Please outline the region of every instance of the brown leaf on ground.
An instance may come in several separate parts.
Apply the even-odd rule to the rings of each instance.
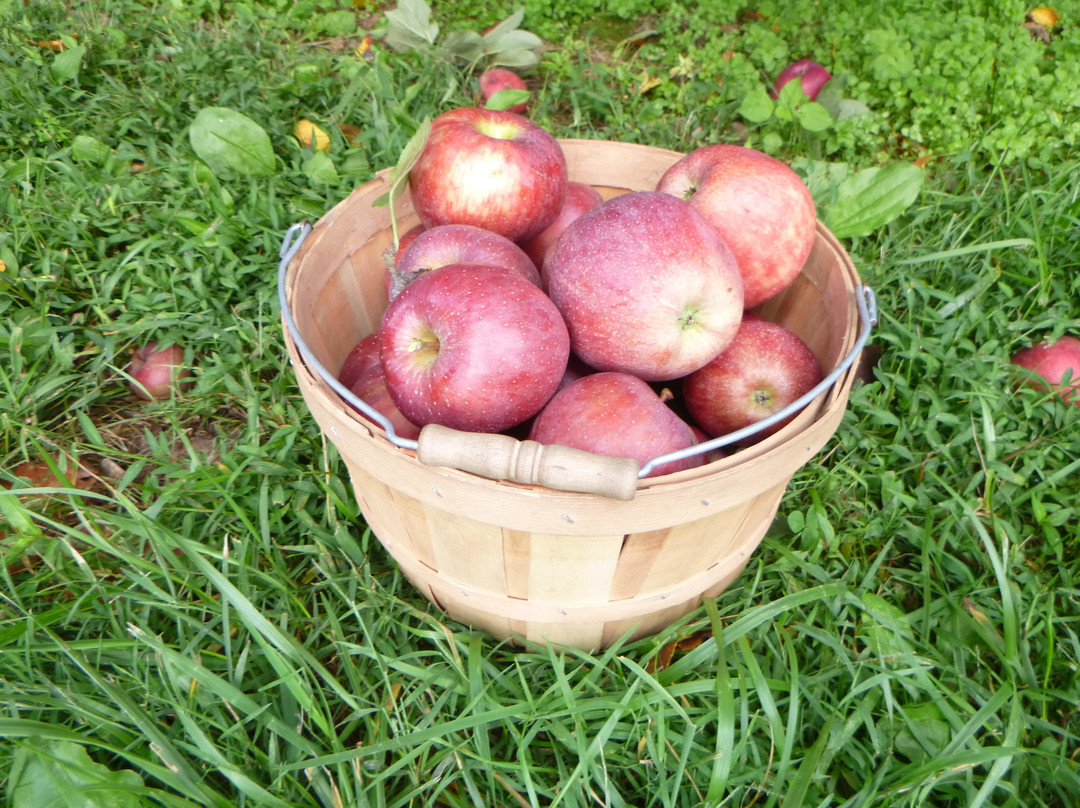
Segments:
[[[713,636],[712,629],[703,629],[685,637],[669,642],[662,647],[656,656],[647,664],[646,669],[649,673],[655,673],[666,669],[670,664],[676,652],[685,652],[698,647],[705,641]]]
[[[58,455],[54,461],[55,468],[64,475],[59,478],[47,461],[27,461],[16,466],[12,471],[15,476],[25,479],[34,487],[53,487],[58,486],[88,489],[94,486],[94,476],[90,469],[68,456]],[[0,480],[0,486],[7,488],[11,487],[4,481]]]
[[[1051,34],[1048,28],[1040,24],[1033,21],[1029,21],[1022,24],[1021,27],[1027,29],[1033,40],[1034,39],[1049,45],[1051,41]]]

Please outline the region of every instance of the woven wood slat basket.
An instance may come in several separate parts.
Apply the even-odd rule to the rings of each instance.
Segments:
[[[772,522],[792,475],[826,445],[841,420],[854,378],[854,365],[782,430],[752,447],[696,469],[641,480],[631,501],[487,479],[452,468],[423,465],[412,450],[393,445],[383,430],[348,406],[317,372],[308,367],[287,327],[284,335],[300,390],[313,416],[344,459],[362,513],[375,535],[419,591],[453,618],[502,639],[555,643],[590,650],[606,647],[631,631],[634,638],[655,634],[724,590],[741,572]],[[287,268],[283,292],[299,334],[320,364],[335,373],[356,341],[376,328],[386,305],[382,252],[392,241],[388,208],[371,206],[389,188],[387,171],[359,188],[316,223]],[[826,372],[837,367],[856,344],[860,320],[855,298],[859,278],[849,256],[820,224],[815,246],[800,276],[787,291],[762,306],[759,313],[792,329],[808,343]],[[638,145],[562,139],[572,179],[593,184],[606,198],[631,190],[651,189],[680,153]],[[407,193],[395,203],[400,233],[417,223]]]

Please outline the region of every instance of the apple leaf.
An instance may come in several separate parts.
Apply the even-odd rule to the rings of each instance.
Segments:
[[[133,770],[113,771],[91,759],[82,745],[67,741],[53,741],[46,744],[27,744],[18,748],[9,774],[8,791],[11,808],[140,808],[141,802],[139,792],[143,790],[143,779]]]
[[[415,165],[423,151],[431,132],[431,119],[425,117],[400,154],[398,162],[391,170],[389,176],[389,190],[373,202],[373,206],[380,207],[389,206],[395,246],[398,241],[398,232],[396,219],[393,209],[393,203],[404,191],[407,186],[409,173]]]
[[[507,89],[498,91],[491,96],[485,104],[485,108],[497,110],[505,110],[518,104],[524,103],[530,98],[531,94],[529,91],[518,89]]]
[[[775,104],[766,90],[759,88],[746,95],[737,112],[744,118],[753,123],[762,123],[768,120],[773,115]]]
[[[494,41],[503,35],[519,28],[524,19],[525,13],[523,8],[513,13],[508,17],[494,26],[484,35],[484,39],[488,41]]]
[[[485,54],[485,48],[483,37],[476,31],[462,30],[449,33],[444,39],[441,46],[444,51],[452,56],[471,63],[479,61]]]
[[[431,21],[431,7],[423,0],[399,0],[396,9],[384,12],[389,26],[384,41],[397,52],[405,52],[415,49],[423,49],[433,46],[439,33],[439,25]]]
[[[896,218],[916,200],[923,184],[923,171],[913,164],[897,162],[884,167],[864,169],[849,176],[837,187],[835,200],[825,213],[825,224],[837,238],[867,235]]]
[[[195,154],[217,174],[228,173],[256,176],[265,176],[274,172],[275,160],[270,139],[265,130],[256,122],[239,112],[228,108],[208,107],[198,113],[189,130],[189,138]]]

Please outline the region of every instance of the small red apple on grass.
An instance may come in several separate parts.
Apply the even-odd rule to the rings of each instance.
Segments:
[[[506,90],[526,90],[525,82],[518,74],[506,68],[490,68],[481,74],[478,81],[482,103],[486,104],[496,93]],[[506,108],[507,111],[521,115],[525,115],[527,108],[527,104],[523,102]]]
[[[596,207],[603,202],[603,196],[593,187],[582,182],[568,181],[565,200],[555,220],[542,232],[520,245],[538,267],[542,267],[546,253],[570,223],[583,213]]]
[[[408,439],[415,439],[419,433],[419,428],[405,417],[394,403],[387,390],[381,364],[379,348],[379,333],[375,332],[366,336],[357,343],[346,357],[338,374],[338,380],[355,395],[385,417],[390,421],[397,436]]]
[[[630,374],[618,372],[600,372],[583,376],[557,392],[539,413],[533,423],[529,438],[543,444],[558,444],[608,456],[633,458],[642,464],[660,455],[688,448],[699,442],[690,426],[669,408],[646,382]],[[702,465],[703,457],[694,456],[659,466],[648,476],[656,476]]]
[[[563,203],[568,179],[566,159],[558,142],[547,130],[515,113],[471,107],[462,107],[443,112],[432,121],[430,134],[418,160],[408,176],[413,205],[423,225],[428,228],[448,224],[468,224],[491,230],[513,241],[529,239],[547,227],[556,217]]]
[[[177,344],[161,348],[157,342],[151,342],[133,351],[128,370],[131,380],[128,386],[136,396],[145,400],[166,399],[180,390],[192,370],[185,364],[184,348]]]
[[[542,271],[549,295],[567,320],[574,352],[588,365],[599,370],[628,372],[648,381],[675,379],[701,367],[718,354],[733,337],[743,314],[742,280],[732,255],[714,228],[686,202],[671,195],[640,190],[615,197],[574,219],[547,254]]]
[[[779,411],[808,392],[822,380],[822,373],[814,354],[798,335],[781,325],[770,322],[752,313],[747,313],[731,344],[710,363],[686,377],[682,383],[685,406],[696,423],[711,436],[719,437],[751,425]],[[754,435],[753,442],[780,430],[790,419],[786,419]]]
[[[528,255],[514,242],[496,233],[473,225],[449,224],[429,228],[418,234],[398,258],[395,271],[399,275],[398,280],[403,285],[410,275],[452,264],[480,264],[505,267],[519,273],[537,286],[541,283],[539,270]],[[391,290],[391,294],[396,294],[397,288]]]
[[[421,427],[432,422],[463,431],[503,432],[538,412],[558,387],[567,365],[570,350],[568,330],[556,307],[538,287],[511,269],[456,263],[421,274],[390,302],[380,325],[380,350],[382,366],[390,396],[405,417]]]
[[[816,237],[816,207],[808,188],[796,172],[783,162],[755,149],[735,145],[717,144],[699,148],[682,157],[663,174],[656,189],[686,200],[716,228],[733,254],[743,276],[746,308],[752,308],[783,291],[797,276],[810,253]]]
[[[1080,339],[1070,336],[1064,336],[1053,342],[1041,342],[1020,351],[1012,357],[1012,363],[1031,371],[1039,376],[1045,383],[1033,378],[1027,378],[1027,383],[1036,390],[1045,391],[1052,389],[1065,401],[1080,407]]]
[[[779,73],[774,82],[771,95],[775,99],[784,85],[796,78],[800,79],[803,92],[812,101],[816,99],[823,86],[831,79],[831,75],[826,68],[813,60],[799,60],[785,68]]]

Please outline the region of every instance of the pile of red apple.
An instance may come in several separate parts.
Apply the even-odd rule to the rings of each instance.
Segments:
[[[816,238],[816,208],[807,187],[788,165],[755,149],[717,144],[690,152],[671,167],[652,190],[631,191],[605,200],[595,188],[570,180],[560,143],[540,125],[513,112],[464,107],[438,115],[408,182],[420,225],[402,237],[387,270],[388,306],[378,330],[357,344],[338,374],[342,384],[389,419],[398,435],[411,439],[429,422],[473,432],[498,432],[644,462],[739,429],[781,409],[820,382],[821,371],[812,351],[796,334],[749,311],[786,289],[802,269]],[[660,475],[702,464],[712,455],[701,453],[656,468]]]

